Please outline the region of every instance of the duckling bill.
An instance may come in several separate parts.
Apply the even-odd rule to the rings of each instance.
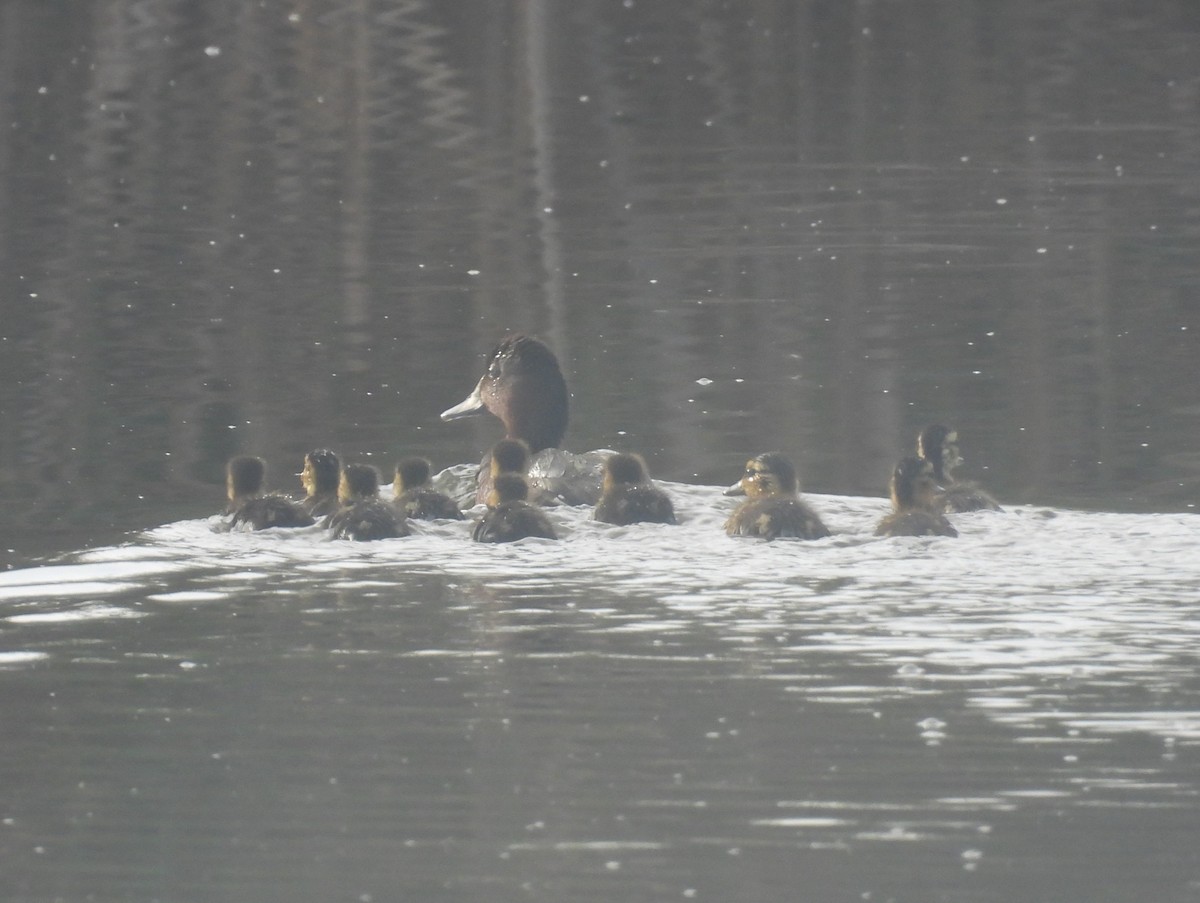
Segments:
[[[677,524],[672,502],[663,491],[651,483],[644,460],[637,454],[613,454],[605,460],[603,488],[601,498],[594,511],[594,520],[616,525],[627,525],[641,522],[671,524]]]
[[[725,495],[745,495],[748,499],[726,520],[725,529],[728,535],[758,537],[770,541],[782,537],[805,539],[817,539],[827,537],[830,533],[816,512],[799,498],[795,470],[789,459],[779,452],[768,452],[750,459],[740,480],[726,491]]]

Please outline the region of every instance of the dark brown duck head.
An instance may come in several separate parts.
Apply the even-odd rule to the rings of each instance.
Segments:
[[[938,488],[932,463],[925,459],[914,457],[906,457],[897,464],[890,482],[891,497],[895,510],[899,512],[918,510],[934,512]]]
[[[394,493],[397,498],[405,492],[414,489],[428,486],[431,478],[431,462],[423,457],[413,456],[402,459],[396,466],[393,486]]]
[[[378,496],[378,487],[380,478],[378,470],[374,466],[363,464],[347,464],[342,467],[338,491],[339,499],[344,505],[349,504]]]
[[[525,335],[515,335],[504,339],[490,355],[485,372],[470,395],[465,400],[440,414],[443,420],[449,421],[488,411],[502,421],[507,439],[522,439],[533,453],[545,448],[558,447],[565,433],[568,421],[568,391],[558,362],[552,351],[541,341]]]
[[[232,510],[247,500],[261,494],[265,479],[265,462],[261,458],[253,456],[237,456],[228,461],[226,471],[226,487],[230,510]]]
[[[340,473],[340,463],[336,454],[329,449],[321,448],[309,452],[305,455],[303,468],[300,474],[300,480],[308,498],[337,493]]]

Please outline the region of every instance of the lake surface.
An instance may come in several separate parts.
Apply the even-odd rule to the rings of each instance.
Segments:
[[[1195,506],[1200,496],[1200,15],[1191,3],[784,2],[212,3],[112,0],[67,6],[18,0],[0,6],[0,543],[0,896],[7,900],[439,900],[1191,901],[1200,899],[1200,674]],[[319,530],[253,535],[212,532],[228,456],[261,454],[277,487],[293,492],[303,452],[322,445],[388,470],[401,454],[426,453],[439,468],[475,461],[502,432],[494,419],[442,424],[437,413],[465,397],[496,340],[514,329],[541,335],[558,353],[573,394],[568,447],[640,450],[685,517],[680,527],[604,528],[583,508],[552,511],[564,540],[479,549],[456,523],[380,544],[331,543]],[[959,516],[956,540],[874,539],[889,470],[934,420],[958,427],[967,473],[1002,498],[1005,512]],[[720,530],[732,502],[719,495],[752,453],[785,450],[836,536],[814,543],[733,541]]]

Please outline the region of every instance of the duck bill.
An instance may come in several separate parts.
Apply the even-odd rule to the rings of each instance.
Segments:
[[[485,405],[481,395],[482,379],[469,396],[458,404],[442,412],[440,416],[443,421],[449,421],[475,415],[485,410]]]
[[[732,485],[723,491],[723,496],[745,496],[746,494],[745,490],[739,482]]]

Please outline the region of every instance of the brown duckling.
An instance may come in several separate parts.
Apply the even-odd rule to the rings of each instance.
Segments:
[[[427,458],[413,456],[403,459],[396,466],[394,482],[394,503],[401,513],[408,518],[428,520],[439,519],[450,519],[461,520],[464,516],[456,503],[446,495],[432,488],[430,484],[431,474],[431,463]]]
[[[923,458],[906,457],[897,464],[891,479],[891,497],[894,510],[882,519],[875,531],[876,535],[889,536],[915,536],[936,535],[954,537],[959,534],[938,509],[938,488],[933,475],[933,465]]]
[[[616,525],[625,525],[642,522],[677,524],[672,503],[667,494],[651,483],[644,460],[638,454],[613,454],[605,460],[602,496],[594,511],[594,520]]]
[[[729,536],[743,535],[763,538],[770,541],[780,537],[807,539],[818,539],[831,535],[817,513],[799,498],[795,470],[789,459],[779,452],[769,452],[750,459],[739,482],[726,490],[725,495],[744,495],[749,498],[726,520],[725,529]]]
[[[232,514],[230,525],[231,529],[259,530],[275,527],[304,527],[314,525],[314,519],[295,502],[279,494],[262,494],[266,468],[263,459],[252,456],[236,456],[227,463],[227,512]]]
[[[336,512],[340,506],[338,491],[340,472],[340,463],[336,454],[329,449],[321,448],[310,451],[305,455],[300,480],[307,496],[299,503],[304,510],[315,518],[325,517]]]
[[[488,511],[475,523],[472,533],[472,539],[477,542],[496,543],[512,542],[527,537],[557,539],[557,534],[545,513],[539,508],[527,503],[528,485],[523,475],[515,473],[500,473],[494,478]]]
[[[406,522],[398,514],[395,507],[384,502],[378,495],[379,473],[373,466],[362,464],[348,464],[343,466],[339,483],[339,498],[343,507],[329,518],[328,525],[335,539],[367,541],[406,536],[410,533]]]
[[[995,498],[972,482],[955,480],[951,472],[963,462],[957,444],[957,431],[940,424],[926,426],[918,435],[917,454],[931,464],[933,478],[940,488],[937,494],[935,510],[952,513],[980,510],[1002,510]]]

